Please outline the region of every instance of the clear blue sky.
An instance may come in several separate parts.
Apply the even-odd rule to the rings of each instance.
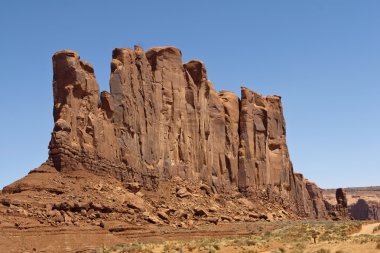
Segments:
[[[287,128],[289,150],[296,171],[302,172],[306,177],[324,187],[380,185],[380,1],[321,0],[309,1],[197,1],[2,1],[0,5],[0,73],[1,94],[0,103],[0,188],[23,176],[46,160],[48,152],[47,148],[53,124],[52,74],[51,57],[54,52],[63,49],[75,49],[83,58],[93,64],[97,78],[102,90],[108,90],[111,54],[114,47],[131,47],[137,43],[145,49],[155,46],[174,45],[182,50],[184,60],[201,59],[206,63],[209,78],[218,90],[230,90],[240,94],[240,86],[247,86],[264,95],[275,94],[282,96]]]

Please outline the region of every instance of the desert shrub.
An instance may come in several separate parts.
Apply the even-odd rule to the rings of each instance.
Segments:
[[[115,253],[113,252],[122,253],[153,253],[153,251],[149,248],[154,247],[150,244],[147,244],[145,245],[141,243],[133,243],[131,244],[118,244],[110,248],[103,248],[93,251],[93,253]]]
[[[188,251],[192,252],[192,251],[196,249],[196,246],[192,245],[188,245]]]
[[[280,249],[272,250],[271,253],[284,253],[287,251],[283,248],[278,248]]]
[[[170,250],[170,246],[167,244],[165,244],[163,250],[163,252],[168,252]]]
[[[184,252],[182,248],[183,247],[176,247],[175,250],[175,252],[182,253]]]
[[[292,252],[293,253],[303,253],[306,247],[304,243],[297,243],[294,248]]]
[[[320,249],[312,253],[330,253],[330,250],[322,248],[323,249]]]
[[[246,245],[248,246],[252,246],[256,245],[256,242],[255,241],[251,239],[247,239],[246,241]]]
[[[270,237],[271,236],[271,232],[269,231],[268,231],[264,233],[264,237]]]
[[[380,249],[380,242],[378,242],[376,246],[376,249]]]
[[[230,245],[233,246],[237,246],[241,247],[244,246],[253,246],[257,244],[256,240],[255,240],[250,237],[244,237],[240,238],[236,238],[233,240],[232,241]]]
[[[214,244],[213,246],[215,250],[220,250],[221,249],[219,245],[218,244]]]

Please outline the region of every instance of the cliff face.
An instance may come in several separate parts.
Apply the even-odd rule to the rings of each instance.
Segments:
[[[293,172],[286,143],[286,131],[281,102],[281,98],[277,96],[263,96],[243,87],[241,91],[241,99],[235,94],[225,91],[217,92],[207,77],[205,65],[200,61],[191,61],[183,64],[180,50],[173,47],[157,47],[144,52],[139,46],[134,49],[114,49],[112,56],[110,86],[110,93],[104,91],[100,93],[92,66],[88,63],[81,61],[77,53],[67,50],[58,52],[53,56],[54,76],[53,86],[54,94],[54,118],[55,124],[49,148],[49,159],[54,163],[54,167],[61,171],[84,169],[94,173],[111,175],[123,182],[138,182],[148,189],[156,189],[161,180],[168,180],[177,177],[193,182],[201,182],[220,192],[235,190],[248,194],[265,191],[267,195],[286,204],[292,210],[302,216],[322,218],[327,214],[319,188]]]

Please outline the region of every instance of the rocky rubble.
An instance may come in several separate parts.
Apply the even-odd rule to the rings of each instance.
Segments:
[[[241,88],[241,97],[227,91],[217,92],[207,77],[206,65],[197,59],[182,64],[182,52],[174,47],[156,47],[144,52],[139,46],[133,49],[117,48],[112,52],[110,92],[100,92],[93,68],[89,63],[82,61],[76,52],[68,50],[58,51],[53,57],[54,128],[49,146],[49,157],[47,162],[24,178],[4,188],[1,197],[1,212],[31,218],[42,224],[54,226],[90,224],[107,228],[107,222],[116,220],[138,225],[147,223],[185,227],[206,223],[211,223],[304,218],[328,218],[328,213],[319,188],[299,174],[294,173],[286,142],[286,131],[280,96],[263,96],[245,87]]]
[[[178,177],[174,178],[170,181],[161,182],[154,192],[143,188],[136,192],[132,192],[124,186],[122,182],[111,177],[106,179],[85,171],[74,171],[68,174],[56,171],[48,164],[43,164],[44,172],[30,174],[22,180],[23,184],[17,182],[5,188],[0,200],[0,211],[4,220],[11,226],[20,229],[27,229],[31,227],[42,227],[51,226],[55,227],[70,226],[97,226],[113,232],[119,232],[123,229],[122,223],[137,226],[142,226],[146,224],[165,225],[182,228],[194,228],[203,224],[215,224],[237,222],[252,222],[261,220],[268,221],[291,219],[297,219],[296,215],[289,213],[279,204],[266,202],[266,195],[259,196],[254,203],[239,192],[230,192],[230,194],[208,193],[204,189],[204,184],[190,183]],[[186,193],[192,193],[184,197],[177,194],[182,189],[186,189]],[[44,177],[39,181],[35,181],[35,176]],[[40,183],[39,188],[36,192],[35,183]],[[57,187],[57,191],[53,192],[49,191],[53,187]],[[47,172],[50,168],[51,172]]]

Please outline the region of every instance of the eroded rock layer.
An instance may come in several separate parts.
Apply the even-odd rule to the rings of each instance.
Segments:
[[[156,189],[160,181],[179,177],[188,181],[204,183],[217,192],[237,190],[247,194],[263,191],[270,197],[279,201],[301,216],[322,218],[327,214],[319,188],[293,172],[286,143],[286,131],[281,102],[281,98],[277,96],[262,96],[244,87],[241,91],[241,98],[228,91],[217,92],[207,77],[207,72],[203,62],[194,60],[183,64],[180,50],[173,47],[157,47],[144,52],[139,46],[134,49],[118,48],[112,52],[110,93],[104,91],[100,93],[93,69],[89,63],[82,61],[77,53],[67,50],[58,52],[53,56],[54,76],[54,118],[55,124],[49,148],[49,158],[57,169],[63,171],[83,169],[99,174],[111,175],[123,182],[138,182],[148,189]]]

